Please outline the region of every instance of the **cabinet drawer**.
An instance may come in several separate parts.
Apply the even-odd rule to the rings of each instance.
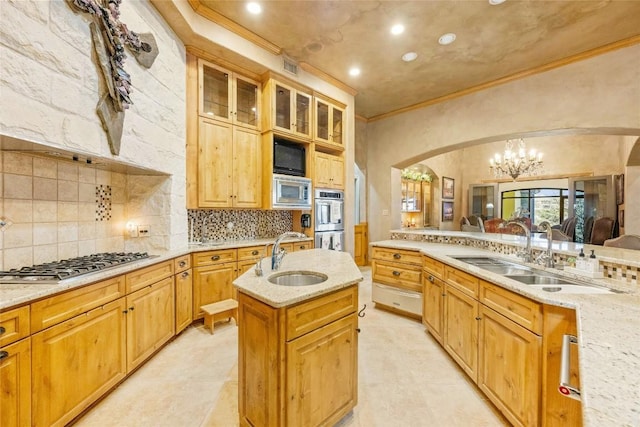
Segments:
[[[131,273],[126,274],[126,292],[127,294],[135,291],[173,275],[173,261],[168,261],[161,263],[137,270]]]
[[[237,261],[246,260],[253,260],[257,262],[257,259],[265,254],[265,250],[264,246],[253,246],[249,247],[243,247],[237,249]]]
[[[423,255],[422,261],[423,259],[423,267],[425,271],[441,279],[444,275],[444,264],[432,258]]]
[[[399,249],[387,248],[374,247],[373,249],[372,258],[380,260],[413,264],[422,267],[422,256],[419,252],[415,251],[403,250]]]
[[[304,250],[313,249],[315,244],[311,241],[302,241],[300,242],[296,242],[292,244],[293,248],[293,251],[297,251]]]
[[[480,295],[480,299],[481,303],[499,313],[523,327],[539,335],[542,335],[542,305],[530,299],[500,287],[481,280]]]
[[[358,303],[358,285],[338,291],[286,309],[286,326],[287,324],[286,340],[289,341],[332,322],[356,311]]]
[[[372,301],[379,304],[409,313],[422,317],[422,311],[423,295],[417,292],[401,290],[396,288],[376,283],[372,283]]]
[[[373,261],[372,266],[372,277],[374,282],[379,282],[400,287],[422,293],[422,271],[421,267],[381,261]]]
[[[449,266],[445,266],[445,281],[461,291],[477,299],[479,290],[479,284],[480,280],[476,277],[472,275],[456,269]]]
[[[35,333],[85,312],[110,302],[124,295],[125,295],[125,280],[124,276],[120,276],[90,285],[45,299],[31,304],[31,333]]]
[[[188,254],[180,257],[175,258],[174,261],[174,270],[176,274],[189,269],[190,267],[191,269],[191,256],[192,255]]]
[[[0,347],[3,347],[30,335],[29,314],[30,306],[24,306],[18,308],[6,311],[0,313]]]
[[[228,249],[226,250],[221,250],[201,252],[193,254],[193,267],[229,262],[235,262],[237,259],[237,249]]]

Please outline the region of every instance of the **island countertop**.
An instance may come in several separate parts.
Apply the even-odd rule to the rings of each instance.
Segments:
[[[279,269],[275,271],[270,268],[271,261],[270,257],[263,259],[261,264],[263,272],[263,276],[257,276],[253,268],[236,279],[233,283],[239,291],[249,295],[275,308],[285,307],[353,285],[363,280],[362,274],[349,253],[320,249],[313,249],[286,254]],[[327,280],[319,284],[302,286],[284,286],[271,283],[267,280],[271,275],[291,271],[303,271],[323,273],[328,276]]]
[[[504,258],[514,262],[521,262],[515,257],[468,246],[434,243],[406,240],[386,240],[371,243],[370,245],[418,251],[433,258],[482,278],[505,288],[543,303],[574,308],[576,312],[580,351],[579,360],[584,425],[589,427],[602,426],[640,426],[640,387],[637,382],[640,377],[640,289],[626,285],[621,287],[610,279],[594,279],[580,278],[580,280],[607,287],[622,289],[626,293],[602,294],[554,294],[535,289],[516,281],[463,262],[452,257],[458,255],[480,255]],[[475,237],[480,233],[441,232],[442,235]],[[610,250],[607,255],[614,256],[622,250]],[[638,259],[636,254],[626,254],[627,258]],[[499,240],[499,235],[491,235],[490,239]],[[508,241],[518,240],[513,236],[508,236]]]

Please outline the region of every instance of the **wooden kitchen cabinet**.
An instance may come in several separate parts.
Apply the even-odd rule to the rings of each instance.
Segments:
[[[21,307],[0,312],[0,348],[17,341],[30,335],[30,306],[26,305]]]
[[[577,323],[575,310],[569,308],[549,305],[544,305],[543,309],[544,317],[544,329],[542,351],[544,356],[542,364],[542,427],[581,427],[583,422],[581,401],[564,396],[558,390],[560,373],[562,342],[564,334],[577,336]],[[569,377],[570,385],[576,388],[580,389],[580,375],[578,363],[579,345],[571,344]]]
[[[32,335],[32,426],[63,426],[79,414],[104,393],[121,381],[126,375],[126,331],[125,298],[123,297]]]
[[[272,130],[304,139],[311,139],[312,135],[312,95],[303,88],[298,86],[293,83],[285,83],[276,79],[270,78],[265,85],[265,113],[264,115],[266,122],[263,128]]]
[[[0,425],[4,426],[27,427],[31,425],[31,338],[28,337],[8,345],[0,347]]]
[[[540,377],[542,338],[484,305],[480,305],[479,363],[477,384],[480,388],[514,426],[539,426],[540,396]]]
[[[444,313],[445,307],[444,303],[445,291],[445,283],[438,277],[425,271],[424,276],[423,305],[423,315],[422,319],[424,324],[431,335],[443,346]]]
[[[321,188],[344,189],[344,159],[340,156],[320,152],[315,152],[315,171],[314,184],[316,188]]]
[[[473,381],[477,383],[478,351],[478,336],[479,304],[477,300],[447,283],[446,288],[444,315],[445,315],[443,340],[445,349]]]
[[[239,409],[241,426],[297,426],[334,425],[357,404],[357,317],[358,289],[356,285],[288,307],[273,308],[244,293],[239,293],[239,308],[241,321],[239,327]]]
[[[204,313],[200,309],[201,306],[220,301],[234,297],[235,293],[232,283],[237,276],[237,263],[235,262],[214,264],[202,267],[196,267],[194,270],[193,305],[194,319],[199,319],[204,317]]]
[[[191,267],[191,254],[187,254],[174,259],[174,268],[175,274],[174,278],[175,284],[175,334],[179,333],[192,323],[193,317],[193,273]]]
[[[407,316],[421,319],[423,308],[422,255],[417,251],[399,249],[374,246],[372,253],[372,299],[376,306]]]
[[[202,59],[198,59],[198,92],[199,96],[198,111],[201,116],[223,121],[236,125],[258,129],[260,124],[261,83],[226,69]]]
[[[226,123],[200,118],[198,135],[197,174],[197,194],[198,198],[197,207],[206,208],[223,208],[227,207],[246,208],[260,208],[262,204],[262,154],[259,133],[254,130],[239,127]]]
[[[315,105],[314,116],[315,120],[314,133],[314,140],[317,142],[322,142],[344,147],[344,123],[345,115],[344,108],[339,106],[334,102],[323,99],[315,96]]]
[[[175,335],[175,307],[174,280],[171,276],[137,291],[126,297],[127,341],[127,372],[131,372],[149,357],[165,343]]]
[[[404,179],[401,182],[401,199],[402,201],[401,212],[420,212],[422,209],[422,182]]]

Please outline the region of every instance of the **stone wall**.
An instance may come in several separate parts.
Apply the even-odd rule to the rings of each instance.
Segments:
[[[133,105],[126,111],[120,156],[111,155],[105,132],[95,111],[100,94],[99,70],[92,57],[92,47],[89,29],[90,18],[86,14],[74,12],[64,0],[38,1],[9,0],[0,2],[0,59],[0,135],[98,158],[115,163],[135,165],[161,172],[165,175],[127,177],[116,175],[126,188],[124,206],[128,216],[138,223],[152,225],[150,238],[125,241],[121,230],[115,231],[114,240],[105,247],[115,250],[175,249],[187,245],[187,224],[185,204],[185,53],[183,44],[153,7],[146,1],[124,0],[121,6],[121,19],[132,31],[153,33],[160,53],[150,69],[143,68],[128,51],[124,69],[131,75]],[[84,253],[91,246],[76,239],[79,253]],[[42,251],[33,246],[32,259],[40,261]],[[39,172],[36,166],[32,172],[21,171],[35,180]],[[59,257],[74,252],[59,248]],[[5,164],[14,160],[5,152]],[[103,245],[96,242],[96,250]]]

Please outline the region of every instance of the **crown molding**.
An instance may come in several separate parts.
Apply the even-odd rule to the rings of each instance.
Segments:
[[[274,44],[252,32],[224,16],[206,6],[199,0],[187,0],[189,4],[196,13],[249,41],[275,55],[280,55],[282,52],[282,48]]]

